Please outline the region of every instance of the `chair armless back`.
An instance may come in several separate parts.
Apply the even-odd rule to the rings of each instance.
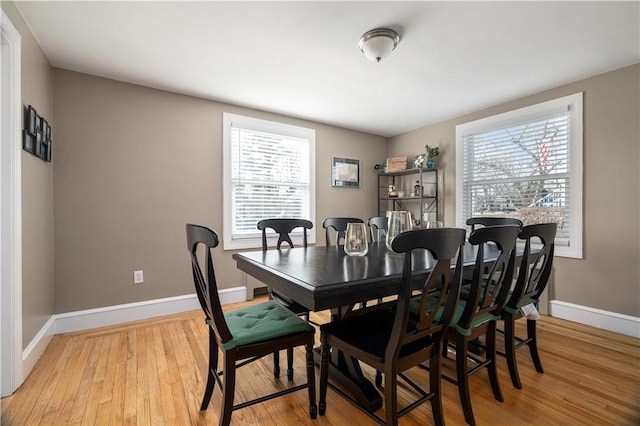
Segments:
[[[525,241],[524,251],[520,265],[519,271],[515,286],[511,296],[507,302],[506,308],[515,311],[525,304],[537,301],[546,287],[548,283],[553,263],[555,243],[554,242],[557,230],[557,223],[546,223],[525,226],[520,230],[518,238]],[[532,244],[541,243],[540,249],[532,252]]]
[[[339,217],[333,218],[328,218],[323,221],[323,228],[325,228],[326,244],[327,246],[331,246],[331,233],[330,229],[333,229],[336,233],[336,240],[335,245],[340,245],[340,240],[345,238],[345,234],[348,223],[365,223],[362,219],[357,218]]]
[[[517,236],[520,229],[516,226],[509,225],[507,226],[493,226],[477,229],[471,233],[469,240],[470,244],[477,246],[477,254],[469,291],[464,308],[455,326],[458,331],[464,334],[465,330],[469,330],[487,319],[498,319],[500,311],[505,304],[512,281],[515,264],[515,248]],[[492,243],[496,246],[491,248],[497,249],[497,257],[494,261],[486,262],[490,247],[486,243]]]
[[[391,338],[385,352],[386,357],[397,356],[402,347],[415,342],[419,347],[419,340],[433,336],[436,340],[441,339],[450,322],[458,299],[463,267],[463,246],[466,234],[465,229],[451,228],[441,228],[437,229],[421,229],[404,232],[395,237],[391,245],[395,252],[404,253],[403,269]],[[427,251],[436,263],[420,287],[421,294],[418,300],[412,298],[412,291],[416,286],[412,262],[413,256],[427,256]],[[439,291],[439,296],[427,304],[427,298]],[[451,264],[457,253],[456,269],[452,273]],[[419,300],[419,309],[409,306]]]
[[[212,249],[218,246],[219,242],[217,234],[212,230],[203,226],[187,224],[186,227],[188,250],[191,256],[194,283],[199,302],[205,314],[206,322],[213,328],[216,338],[220,344],[224,343],[232,339],[232,335],[228,327],[222,310],[218,292],[211,252]],[[202,256],[204,260],[206,274],[203,274],[200,260]],[[205,252],[199,255],[198,250],[201,246]]]
[[[311,221],[303,219],[275,218],[261,220],[257,224],[257,228],[262,231],[262,246],[263,250],[268,250],[266,229],[273,229],[278,235],[278,239],[276,248],[280,249],[283,242],[287,242],[292,249],[294,246],[289,234],[296,228],[302,228],[303,232],[303,247],[307,247],[307,230],[313,228],[313,225]]]
[[[493,226],[513,225],[522,228],[523,222],[517,218],[499,217],[481,216],[483,217],[474,217],[467,219],[466,224],[471,226],[471,233],[476,229],[477,225],[480,225],[484,227]]]
[[[388,221],[387,217],[383,216],[376,216],[368,219],[368,224],[370,228],[371,240],[373,242],[377,242],[384,241],[388,228]]]

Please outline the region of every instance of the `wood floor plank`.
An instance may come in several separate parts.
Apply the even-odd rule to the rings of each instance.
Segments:
[[[207,411],[199,410],[206,382],[208,351],[208,331],[199,310],[158,318],[55,336],[31,374],[14,395],[2,399],[1,425],[144,425],[161,424],[185,426],[218,424],[221,392],[216,388]],[[498,358],[499,379],[504,397],[502,404],[494,399],[485,373],[476,374],[469,379],[473,409],[478,425],[524,424],[531,425],[575,425],[590,424],[623,426],[640,424],[640,340],[546,316],[539,321],[538,334],[544,374],[537,373],[526,349],[518,350],[518,363],[524,389],[518,390],[512,386],[504,358]],[[231,425],[372,425],[372,421],[330,389],[327,396],[327,414],[315,420],[309,419],[307,393],[302,391],[234,412]],[[275,380],[272,375],[273,357],[266,357],[238,371],[236,403],[291,384],[285,376]],[[444,417],[449,425],[465,424],[456,387],[448,382],[442,383]],[[400,419],[399,425],[425,425],[434,423],[428,402]],[[304,351],[296,348],[294,383],[302,383],[305,379]],[[406,406],[417,396],[406,384],[399,383],[399,406]],[[407,372],[415,380],[427,383],[427,373],[417,368]],[[451,357],[443,362],[443,371],[449,375],[454,374],[455,363]],[[312,313],[313,322],[329,322],[329,312]],[[262,301],[262,296],[252,301],[224,307],[230,310]],[[364,365],[364,375],[372,380],[375,372]],[[518,333],[525,333],[524,320],[517,324]],[[284,352],[281,357],[281,367],[286,366]]]

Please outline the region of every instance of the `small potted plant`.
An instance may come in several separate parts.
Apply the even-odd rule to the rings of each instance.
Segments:
[[[439,154],[439,147],[435,146],[431,146],[427,144],[425,147],[427,160],[426,163],[428,169],[432,169],[435,168],[435,159]]]

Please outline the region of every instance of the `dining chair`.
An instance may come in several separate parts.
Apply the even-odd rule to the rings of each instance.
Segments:
[[[294,247],[293,243],[289,234],[297,228],[301,228],[303,235],[303,247],[307,248],[307,231],[313,228],[312,222],[305,219],[283,218],[262,219],[257,224],[258,230],[262,231],[262,248],[265,252],[268,248],[267,229],[271,229],[278,234],[278,239],[276,245],[277,250],[281,248],[282,243],[286,242],[290,248]],[[297,315],[303,316],[308,323],[309,321],[309,310],[293,300],[269,288],[269,294],[271,299],[275,300]],[[294,372],[293,367],[293,348],[287,349],[287,376],[289,380],[293,379]],[[280,375],[279,356],[279,352],[274,352],[274,375],[277,379]]]
[[[388,227],[388,221],[387,217],[383,216],[375,216],[370,218],[369,218],[367,222],[370,229],[371,242],[384,242],[386,235]]]
[[[383,305],[352,311],[350,315],[321,326],[321,359],[319,413],[325,415],[327,388],[330,387],[380,424],[397,425],[398,418],[425,402],[430,400],[435,424],[444,425],[442,405],[440,369],[442,337],[450,322],[457,302],[463,264],[463,247],[466,230],[453,228],[412,230],[398,235],[392,242],[392,247],[395,252],[404,254],[402,276],[398,286],[398,298]],[[347,356],[355,358],[384,374],[384,419],[360,406],[356,400],[328,382],[329,359],[331,350],[340,350]],[[398,376],[419,393],[418,400],[398,412],[397,400]],[[403,372],[421,363],[429,362],[429,393],[409,379]],[[427,251],[433,258],[433,269],[425,276],[415,274],[413,260],[415,256],[427,256]],[[410,309],[413,288],[421,290],[420,309],[412,313]],[[427,300],[427,296],[437,289],[439,297]],[[451,271],[451,262],[457,256],[455,271]]]
[[[509,295],[505,306],[502,311],[501,316],[504,326],[505,354],[512,382],[517,389],[521,389],[522,387],[518,372],[516,358],[516,350],[524,345],[528,346],[536,371],[544,373],[537,347],[536,328],[537,320],[528,318],[522,311],[523,307],[531,304],[538,308],[540,296],[546,287],[548,283],[553,263],[554,251],[554,242],[557,229],[557,223],[546,223],[525,226],[520,230],[518,238],[525,241],[524,251],[514,289]],[[527,318],[527,338],[522,338],[515,335],[515,321],[520,318]],[[539,242],[534,251],[531,246]]]
[[[443,350],[447,351],[447,346],[455,347],[456,367],[456,379],[443,375],[444,380],[457,385],[466,422],[471,425],[475,424],[469,389],[469,376],[486,368],[495,399],[502,402],[503,397],[499,386],[496,361],[496,324],[506,300],[512,279],[515,265],[515,247],[519,228],[515,226],[491,226],[474,230],[469,237],[469,243],[476,246],[477,253],[470,282],[465,283],[451,323],[444,336],[445,344]],[[469,352],[469,341],[483,336],[485,342],[484,361]],[[497,258],[493,261],[487,261],[488,253],[487,243],[493,243],[497,251]],[[469,368],[469,361],[474,363],[474,367]],[[466,294],[463,299],[462,295],[463,289]]]
[[[336,235],[335,240],[335,245],[340,245],[340,240],[345,238],[345,234],[348,223],[365,223],[362,219],[358,218],[338,217],[334,217],[332,218],[328,218],[323,221],[323,228],[325,229],[326,241],[326,246],[331,246],[331,228],[335,231]]]
[[[523,226],[523,222],[516,218],[504,217],[482,216],[468,218],[465,224],[471,226],[471,232],[478,228],[478,224],[483,227],[492,226],[514,225],[521,228]]]
[[[315,329],[306,322],[274,300],[253,305],[233,311],[223,312],[219,297],[211,251],[219,244],[218,235],[212,230],[203,226],[187,224],[186,229],[188,250],[191,257],[193,277],[197,296],[204,313],[209,332],[209,358],[207,370],[207,382],[200,409],[206,411],[217,382],[222,394],[222,408],[219,420],[220,426],[228,426],[231,420],[232,411],[247,407],[288,393],[307,388],[309,400],[309,414],[312,419],[316,417],[317,413],[313,356],[313,349]],[[307,383],[279,390],[264,396],[234,405],[235,382],[237,369],[273,352],[304,345],[306,350]],[[223,353],[222,370],[217,370],[219,350]],[[204,272],[200,266],[203,260]]]

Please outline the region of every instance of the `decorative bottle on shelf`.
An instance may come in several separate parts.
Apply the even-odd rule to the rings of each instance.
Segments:
[[[416,181],[416,185],[414,187],[414,196],[418,197],[422,195],[423,193],[423,186],[421,186],[419,181],[420,180]]]

